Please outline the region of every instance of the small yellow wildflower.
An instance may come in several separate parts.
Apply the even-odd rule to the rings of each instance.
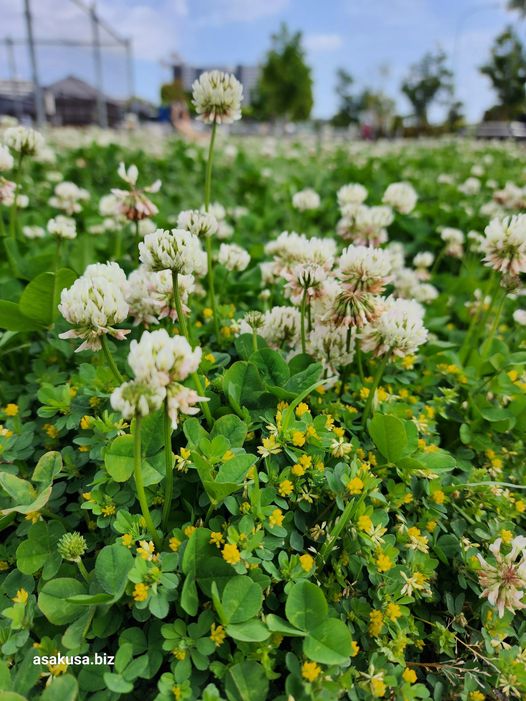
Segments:
[[[416,358],[416,356],[412,355],[407,355],[402,358],[402,366],[406,369],[413,369]]]
[[[17,404],[14,403],[10,403],[5,406],[4,411],[7,416],[12,417],[16,416],[19,412],[19,408]]]
[[[370,393],[370,389],[367,387],[361,387],[359,394],[360,398],[363,400],[367,399]]]
[[[134,601],[141,602],[147,600],[148,594],[149,586],[141,582],[136,584],[135,585],[133,595]]]
[[[132,544],[134,541],[132,535],[128,533],[127,533],[121,536],[121,542],[125,547],[130,548]]]
[[[503,528],[500,532],[500,536],[504,544],[508,544],[512,541],[513,537],[513,535],[512,531],[504,529]]]
[[[445,501],[446,497],[443,491],[441,490],[437,490],[432,493],[432,498],[435,503],[439,505],[443,504]]]
[[[339,437],[343,437],[345,434],[345,429],[342,427],[335,427],[333,431],[336,436]]]
[[[237,546],[238,545],[226,543],[221,551],[223,559],[229,564],[234,565],[239,563],[241,559],[241,555]]]
[[[78,447],[79,452],[88,452],[90,451],[90,447],[87,445],[82,445]]]
[[[417,676],[414,670],[407,668],[406,668],[402,674],[403,679],[407,682],[411,684],[412,684],[417,680]]]
[[[286,479],[279,483],[278,493],[279,491],[280,496],[286,497],[292,493],[294,489],[294,487],[291,481],[287,479]]]
[[[211,633],[209,637],[215,644],[218,648],[224,641],[226,637],[226,633],[222,625],[217,625],[214,623],[212,623],[211,628]]]
[[[383,680],[378,678],[372,678],[370,684],[371,688],[371,692],[374,697],[384,697],[386,690],[386,686]]]
[[[86,415],[81,418],[80,424],[80,428],[84,430],[85,430],[89,429],[92,421],[92,417]]]
[[[301,464],[297,463],[292,467],[291,471],[293,475],[299,477],[304,475],[305,473],[305,469]]]
[[[310,412],[310,409],[307,403],[304,402],[300,402],[296,408],[295,412],[297,417],[300,418],[305,414]]]
[[[356,641],[352,641],[352,646],[351,657],[353,657],[357,656],[360,650],[360,648],[357,642]]]
[[[279,454],[281,451],[281,447],[277,444],[275,436],[272,435],[262,439],[262,445],[258,447],[257,452],[263,457],[267,457],[273,454]]]
[[[366,532],[371,532],[373,528],[373,524],[371,519],[369,516],[365,515],[361,515],[358,519],[358,528]]]
[[[294,431],[292,435],[292,441],[293,445],[300,447],[301,447],[305,444],[306,438],[305,433],[304,433],[300,431]]]
[[[211,532],[210,543],[216,545],[219,549],[220,545],[224,542],[224,537],[222,533],[220,532]]]
[[[305,432],[307,437],[311,437],[316,439],[320,438],[316,431],[315,427],[312,424],[307,427],[306,432]]]
[[[59,430],[54,426],[51,424],[47,423],[43,425],[43,429],[49,437],[53,439],[57,437],[59,433]]]
[[[27,602],[29,594],[28,593],[24,588],[22,588],[18,590],[16,595],[11,599],[15,603],[19,603],[24,604]]]
[[[251,509],[251,505],[249,502],[245,501],[241,503],[240,508],[240,512],[244,514],[245,514],[249,513]]]
[[[431,533],[435,530],[437,526],[437,522],[434,520],[429,520],[426,524],[426,529]]]
[[[40,517],[41,517],[40,512],[36,511],[26,513],[25,520],[31,521],[33,524],[39,521]]]
[[[178,661],[182,661],[186,659],[187,653],[188,652],[184,649],[179,647],[176,647],[171,651],[173,655]]]
[[[284,518],[283,512],[278,508],[276,508],[272,513],[269,518],[269,523],[271,527],[277,526],[281,526]]]
[[[175,701],[181,701],[181,700],[183,696],[183,691],[180,685],[179,684],[175,684],[172,688],[172,693],[174,697]]]
[[[234,457],[234,454],[232,450],[228,450],[223,454],[222,459],[223,460],[221,461],[226,462]]]
[[[212,352],[210,352],[204,356],[204,359],[210,362],[211,363],[215,363],[216,359]]]
[[[177,552],[181,544],[181,540],[174,536],[169,539],[169,545],[170,549],[174,552]]]
[[[109,504],[101,509],[102,514],[105,516],[111,516],[115,514],[116,512],[116,508],[114,504]]]
[[[357,477],[353,477],[347,484],[347,489],[351,495],[357,495],[361,493],[363,489],[364,485],[363,481]]]
[[[380,572],[386,572],[392,568],[394,564],[390,557],[381,552],[377,557],[376,562],[377,567]]]
[[[516,510],[520,513],[524,513],[526,510],[526,503],[522,500],[520,499],[515,502],[515,506]]]
[[[196,529],[196,527],[190,524],[183,529],[184,535],[189,539]]]
[[[321,672],[321,669],[318,664],[314,662],[307,661],[303,663],[301,670],[303,678],[310,682],[314,682],[319,676]]]
[[[9,565],[7,561],[4,560],[0,560],[0,573],[9,569]]]
[[[380,633],[383,626],[383,615],[381,611],[373,609],[369,615],[370,620],[369,627],[369,632],[373,637],[377,637]]]
[[[469,693],[469,701],[484,701],[486,697],[485,696],[481,691],[476,690]]]
[[[144,560],[151,561],[155,559],[155,547],[152,541],[140,540],[140,546],[137,550],[137,554]]]
[[[91,492],[87,491],[87,492],[82,493],[82,498],[86,501],[91,501],[92,499],[92,497]]]
[[[382,387],[378,387],[376,394],[376,398],[378,402],[382,402],[386,401],[389,397],[389,393]]]
[[[386,615],[388,619],[394,622],[403,615],[400,606],[397,604],[390,602],[386,608]]]
[[[309,554],[305,553],[299,557],[300,564],[302,568],[305,572],[310,572],[314,564],[314,558]]]
[[[203,309],[203,315],[205,319],[208,319],[212,318],[213,314],[213,310],[211,308],[207,307]]]

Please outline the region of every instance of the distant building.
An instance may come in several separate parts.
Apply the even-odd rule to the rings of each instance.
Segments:
[[[234,66],[194,66],[187,63],[175,52],[167,63],[172,70],[172,77],[174,81],[180,81],[186,91],[190,92],[194,81],[198,78],[201,73],[215,69],[234,74],[237,79],[243,84],[244,90],[244,104],[249,105],[252,103],[253,93],[259,79],[260,73],[260,67],[241,64]]]

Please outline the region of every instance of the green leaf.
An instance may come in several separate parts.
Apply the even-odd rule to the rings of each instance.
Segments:
[[[244,642],[261,642],[268,639],[270,635],[269,631],[263,623],[259,619],[254,619],[243,623],[227,625],[225,629],[229,637]]]
[[[56,549],[56,544],[63,530],[60,524],[54,524],[60,526],[60,533],[57,528],[53,538],[51,538],[47,524],[43,521],[40,521],[31,526],[28,532],[28,538],[20,543],[16,551],[17,567],[23,574],[32,575],[43,567],[54,556],[58,557],[58,553]]]
[[[290,374],[289,368],[286,362],[278,352],[269,348],[263,348],[251,354],[249,359],[258,369],[261,377],[267,384],[282,387],[288,381]]]
[[[62,457],[60,453],[56,451],[50,451],[41,456],[33,472],[32,480],[36,482],[40,482],[47,485],[51,483],[56,475],[59,474],[62,468]]]
[[[53,678],[50,684],[45,689],[40,698],[40,701],[57,701],[58,698],[61,701],[76,701],[79,692],[78,683],[75,677],[70,674],[65,674],[65,675]]]
[[[133,557],[128,549],[120,544],[117,543],[112,545],[106,546],[101,550],[97,557],[95,565],[95,577],[102,588],[106,593],[110,594],[116,599],[121,598],[126,586],[129,572],[133,566],[134,561]]]
[[[252,618],[256,617],[261,609],[263,598],[260,586],[254,582],[249,577],[242,575],[236,575],[226,584],[222,598],[222,606],[224,613],[226,623],[242,623]]]
[[[117,482],[124,482],[131,478],[134,471],[134,440],[132,435],[125,435],[116,437],[106,449],[104,453],[104,463],[109,475]]]
[[[107,604],[113,602],[115,597],[110,594],[104,593],[98,593],[96,594],[80,594],[71,596],[66,599],[69,603],[77,604],[82,606],[101,605]]]
[[[60,296],[61,289],[71,286],[77,277],[75,272],[66,268],[62,268],[57,271],[56,275],[51,272],[42,273],[32,280],[26,287],[23,292],[19,302],[19,306],[21,311],[25,316],[37,321],[46,325],[50,325],[58,314],[58,310],[54,308],[54,293],[58,302]]]
[[[305,631],[300,630],[291,625],[285,620],[274,614],[270,614],[265,617],[266,623],[269,630],[289,637],[303,637],[306,635]]]
[[[385,415],[376,413],[372,419],[368,422],[368,431],[376,446],[385,458],[390,462],[395,462],[405,454],[408,446],[408,438],[403,420],[391,415]]]
[[[8,472],[0,472],[0,485],[15,502],[19,505],[26,505],[30,504],[35,500],[37,493],[35,489],[29,481],[20,478]]]
[[[286,617],[295,627],[308,631],[321,623],[327,618],[328,612],[328,605],[322,590],[310,582],[297,582],[289,591],[287,598],[285,609]]]
[[[0,300],[0,328],[15,332],[25,332],[43,329],[45,327],[34,320],[27,317],[22,313],[18,304],[7,300]]]
[[[69,578],[58,578],[46,583],[41,590],[38,597],[38,606],[49,622],[55,625],[63,625],[72,621],[82,614],[84,610],[82,606],[67,601],[68,598],[75,595],[85,593],[85,587],[82,583],[75,579]]]
[[[104,681],[108,689],[113,692],[120,694],[127,694],[133,690],[133,684],[127,681],[119,674],[111,672],[105,672],[103,676]]]
[[[244,361],[237,361],[226,371],[223,377],[223,389],[231,405],[238,414],[242,414],[242,407],[257,407],[259,398],[265,389],[258,371],[254,364]]]
[[[227,697],[229,701],[265,701],[267,697],[269,684],[263,668],[260,664],[254,661],[246,661],[234,665],[229,669],[225,677],[225,689]]]
[[[185,579],[182,589],[180,602],[182,607],[187,614],[194,616],[197,614],[199,601],[194,575],[188,575]]]
[[[308,633],[303,643],[303,651],[306,656],[317,662],[330,665],[335,664],[345,664],[348,660],[352,652],[352,640],[351,635],[346,625],[340,619],[330,618],[321,623],[317,626],[309,629]]]
[[[242,447],[248,431],[247,425],[235,414],[229,414],[219,418],[215,423],[210,435],[212,439],[217,436],[221,435],[227,438],[230,444],[230,447]],[[184,425],[186,429],[187,420]]]

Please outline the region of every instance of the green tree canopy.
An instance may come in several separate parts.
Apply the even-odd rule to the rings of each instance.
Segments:
[[[517,34],[512,27],[508,27],[504,32],[497,37],[492,48],[489,61],[480,68],[481,73],[488,77],[498,97],[503,116],[511,118],[521,113],[526,107],[526,53],[524,47]]]
[[[343,68],[339,68],[336,74],[337,78],[336,91],[339,100],[338,105],[338,110],[331,121],[335,126],[342,127],[346,127],[353,123],[357,123],[359,119],[359,113],[361,109],[359,98],[353,95],[351,91],[354,80],[351,74]]]
[[[313,99],[311,70],[306,61],[301,32],[291,33],[285,24],[282,24],[278,32],[272,36],[272,45],[263,64],[254,102],[254,114],[262,118],[271,119],[283,118],[293,121],[301,121],[309,118],[313,105]]]
[[[408,77],[403,81],[401,89],[413,107],[414,114],[420,126],[428,126],[428,112],[430,105],[443,95],[451,94],[452,88],[452,74],[446,64],[446,55],[441,50],[435,53],[429,52],[424,55],[421,60],[411,67]]]

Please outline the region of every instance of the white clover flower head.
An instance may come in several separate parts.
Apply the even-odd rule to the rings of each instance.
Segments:
[[[387,241],[388,237],[387,228],[393,221],[394,217],[392,209],[386,205],[369,207],[365,205],[361,204],[359,205],[352,205],[352,210],[347,206],[344,211],[344,217],[338,222],[337,229],[337,233],[346,240],[350,240],[359,245],[363,245],[378,246]]]
[[[48,220],[47,227],[48,232],[58,238],[65,239],[75,239],[77,235],[75,220],[69,217],[60,215]]]
[[[75,338],[82,338],[83,342],[76,352],[88,349],[95,350],[100,350],[101,346],[100,337],[107,334],[118,340],[123,340],[130,330],[125,329],[118,329],[113,327],[125,320],[128,314],[128,306],[119,283],[114,281],[103,275],[91,275],[87,274],[77,279],[70,288],[62,290],[59,310],[65,319],[75,328],[59,335],[62,339]]]
[[[348,205],[358,205],[363,203],[366,199],[368,195],[367,189],[362,185],[358,183],[351,183],[341,187],[337,193],[337,198],[338,204],[341,209]]]
[[[444,227],[440,233],[441,239],[446,243],[445,252],[446,254],[456,258],[461,258],[464,252],[464,246],[463,246],[465,239],[464,233],[458,229],[450,227]]]
[[[200,402],[209,401],[209,397],[202,397],[194,390],[177,383],[172,383],[167,388],[167,407],[168,415],[171,420],[171,424],[174,429],[178,427],[179,417],[179,413],[187,415],[194,415],[198,413],[200,409],[195,405]]]
[[[243,86],[233,75],[217,70],[203,72],[193,84],[193,97],[192,101],[200,120],[206,123],[228,124],[241,119],[241,103],[243,99]]]
[[[217,234],[219,227],[216,217],[211,212],[203,212],[199,210],[184,210],[178,215],[177,224],[177,228],[186,230],[199,237],[208,237]]]
[[[425,251],[423,252],[418,252],[413,259],[413,265],[417,268],[422,268],[426,269],[431,267],[434,261],[434,255],[430,252]]]
[[[164,328],[159,330],[143,332],[140,341],[131,341],[128,359],[128,363],[134,374],[135,378],[143,382],[159,384],[165,386],[175,382],[181,382],[198,369],[201,359],[202,351],[200,347],[193,349],[185,338],[181,336],[170,336]]]
[[[524,309],[518,309],[513,312],[513,318],[516,323],[522,326],[526,326],[526,310]]]
[[[383,196],[382,202],[390,206],[397,211],[403,214],[409,214],[415,207],[418,199],[418,195],[414,189],[409,183],[401,182],[397,182],[389,184]]]
[[[63,210],[69,215],[80,212],[82,208],[81,202],[87,200],[90,196],[87,190],[80,188],[73,182],[63,181],[56,185],[54,189],[54,195],[49,200],[49,204],[54,208]]]
[[[244,271],[248,266],[250,262],[250,255],[245,249],[235,244],[228,244],[222,243],[219,250],[218,257],[218,262],[230,271]]]
[[[129,186],[129,190],[124,190],[116,188],[112,189],[112,193],[118,202],[118,212],[123,216],[130,221],[138,221],[155,216],[158,212],[157,206],[147,197],[145,193],[155,193],[159,191],[161,186],[161,181],[157,180],[149,186],[139,189],[136,185],[139,174],[136,165],[131,165],[127,170],[124,163],[121,162],[118,169],[118,174]]]
[[[147,234],[152,233],[157,229],[156,225],[151,219],[145,218],[138,221],[138,235],[143,239]]]
[[[307,188],[294,194],[292,200],[293,207],[299,211],[305,211],[318,209],[320,205],[320,195],[311,188]]]
[[[7,206],[11,206],[14,200],[16,191],[16,183],[8,180],[0,176],[0,204]]]
[[[178,273],[202,275],[206,272],[207,264],[206,254],[202,248],[199,238],[188,231],[181,229],[164,230],[158,229],[154,232],[146,235],[143,242],[139,243],[140,260],[147,268],[154,271],[171,270]]]
[[[516,276],[526,271],[526,214],[520,214],[514,216],[501,219],[494,218],[485,229],[485,236],[480,245],[482,251],[485,255],[484,260],[485,265],[497,271],[507,275]]]
[[[480,180],[476,177],[468,177],[462,184],[458,186],[458,190],[462,193],[466,195],[475,195],[479,193],[481,188],[481,184]]]
[[[110,397],[111,406],[115,410],[120,412],[124,419],[130,420],[137,416],[143,417],[160,409],[166,396],[166,389],[164,386],[146,383],[134,380],[124,383],[115,389]]]
[[[309,238],[305,234],[283,231],[277,239],[266,244],[264,252],[274,257],[274,275],[280,275],[294,264],[305,263],[313,263],[319,265],[328,271],[332,268],[336,251],[336,242],[331,238],[323,239],[315,237]]]
[[[23,156],[34,156],[44,147],[44,138],[40,133],[30,128],[27,128],[19,125],[7,128],[4,134],[4,141],[11,151],[15,152]]]
[[[389,253],[381,249],[360,245],[349,245],[342,253],[338,261],[336,274],[339,280],[352,291],[361,291],[380,295],[389,280],[391,269],[391,259]]]
[[[297,346],[300,336],[301,314],[295,307],[289,306],[277,306],[264,313],[264,318],[263,323],[258,329],[258,333],[267,343],[271,347],[276,349],[284,347],[293,348]],[[239,324],[239,334],[246,333],[252,333],[252,327],[242,319]]]
[[[387,354],[391,357],[403,357],[416,354],[417,350],[427,339],[428,333],[422,322],[424,311],[420,304],[412,300],[407,300],[389,298],[383,302],[385,306],[375,321],[364,328],[359,337],[362,350],[371,352],[376,356]]]
[[[142,265],[129,275],[125,293],[126,300],[130,308],[130,314],[134,319],[134,325],[143,324],[147,326],[158,324],[161,319],[168,317],[173,321],[177,320],[177,312],[174,307],[173,292],[173,281],[171,272],[167,270],[155,272],[149,270]],[[194,279],[193,275],[178,275],[178,282],[179,292],[183,314],[187,314],[191,311],[187,305],[189,296],[195,289]]]
[[[323,298],[325,293],[325,284],[327,280],[327,272],[323,267],[315,263],[298,263],[283,271],[282,275],[287,281],[285,288],[285,294],[296,304],[300,304],[305,296],[306,300],[309,302]]]
[[[101,277],[106,279],[111,284],[117,286],[123,295],[125,294],[127,287],[127,282],[126,275],[118,263],[111,261],[104,263],[96,263],[88,265],[84,272],[84,276],[88,278],[97,278]]]
[[[307,340],[307,350],[317,361],[321,362],[325,369],[332,374],[337,373],[342,368],[352,363],[355,353],[355,329],[348,329],[343,326],[317,324],[310,333]]]
[[[24,236],[28,239],[36,239],[45,237],[47,231],[42,227],[35,225],[26,225],[22,227],[22,232]]]
[[[7,147],[0,144],[0,172],[10,170],[14,167],[14,160],[12,155]]]
[[[133,164],[126,168],[125,162],[120,162],[118,168],[117,172],[119,177],[124,181],[133,187],[137,184],[139,173],[137,166]]]
[[[524,598],[526,587],[526,536],[517,536],[510,542],[510,552],[504,556],[501,552],[502,539],[498,538],[489,548],[495,560],[495,564],[490,564],[479,554],[477,554],[481,567],[478,573],[479,581],[483,589],[481,596],[488,599],[489,604],[497,607],[499,617],[503,617],[506,609],[513,613],[526,607],[526,602]]]
[[[123,216],[121,209],[121,201],[115,194],[111,193],[100,198],[99,205],[99,212],[101,216],[106,217],[114,218],[116,219]]]

